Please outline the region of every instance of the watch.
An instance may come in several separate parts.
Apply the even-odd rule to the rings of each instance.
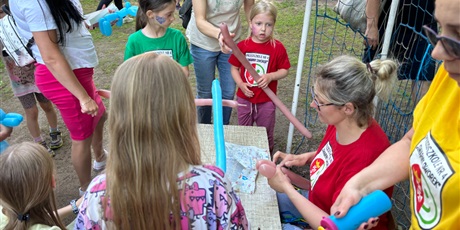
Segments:
[[[72,211],[76,216],[79,212],[79,209],[76,204],[76,199],[74,199],[70,201],[71,209],[72,207]]]

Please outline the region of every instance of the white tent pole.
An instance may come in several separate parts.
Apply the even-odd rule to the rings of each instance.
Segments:
[[[300,49],[297,67],[296,77],[291,112],[295,117],[296,115],[297,105],[301,79],[305,53],[306,49],[306,44],[308,33],[309,26],[312,7],[312,0],[307,0],[306,2],[304,16],[303,26],[300,44]],[[287,140],[286,153],[290,153],[291,149],[294,129],[294,126],[291,122],[289,126],[288,136]]]
[[[381,54],[381,60],[383,60],[387,59],[392,35],[397,14],[397,12],[399,4],[399,0],[393,0],[391,4],[390,13],[388,19],[387,26],[385,29],[384,41]],[[378,109],[379,99],[377,96],[375,96],[373,102],[376,109],[374,113],[374,117],[376,117],[378,113],[377,109]]]
[[[381,54],[381,59],[384,60],[387,58],[389,49],[394,26],[397,12],[399,4],[399,0],[393,0],[391,4],[390,13],[388,20],[387,26],[385,29],[384,41]]]

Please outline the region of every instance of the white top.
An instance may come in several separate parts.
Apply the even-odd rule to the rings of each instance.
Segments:
[[[244,0],[220,1],[210,0],[206,0],[206,20],[213,25],[218,28],[221,23],[226,23],[228,27],[229,33],[235,33],[234,41],[239,41],[242,31],[240,17],[240,9],[244,2]],[[192,44],[209,51],[216,52],[221,50],[217,38],[209,37],[201,32],[197,27],[195,19],[195,14],[192,10],[191,18],[186,31],[186,35],[191,43]]]
[[[50,10],[45,0],[15,0],[10,2],[10,9],[17,25],[20,35],[29,40],[32,36],[32,31],[35,32],[53,30],[58,28],[51,14]],[[61,52],[64,54],[72,69],[87,68],[91,68],[97,66],[98,62],[97,56],[93,41],[90,33],[82,21],[79,27],[74,27],[73,31],[66,34],[65,46],[60,45]],[[36,44],[34,44],[31,48],[38,64],[44,64],[44,62]],[[75,5],[83,16],[83,11],[79,0],[69,0]]]

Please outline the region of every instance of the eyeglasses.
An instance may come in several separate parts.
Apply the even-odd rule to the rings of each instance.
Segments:
[[[337,104],[333,103],[321,104],[316,100],[316,96],[314,92],[314,88],[313,86],[310,88],[313,101],[316,105],[318,109],[318,111],[322,111],[320,109],[320,107],[325,106],[329,106],[333,105],[338,106],[342,106],[346,104]]]
[[[443,36],[439,36],[435,31],[428,26],[424,24],[423,28],[426,35],[431,44],[435,47],[439,40],[441,43],[444,49],[448,55],[457,59],[460,59],[460,41],[457,41],[451,38]]]

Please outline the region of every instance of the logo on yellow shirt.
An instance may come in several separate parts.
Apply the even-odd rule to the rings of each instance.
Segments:
[[[431,229],[437,225],[441,219],[442,201],[442,196],[443,188],[447,180],[453,175],[453,171],[442,150],[438,146],[429,132],[428,135],[420,141],[413,151],[410,158],[411,168],[411,187],[413,194],[412,210],[417,220],[420,227],[424,229]]]

